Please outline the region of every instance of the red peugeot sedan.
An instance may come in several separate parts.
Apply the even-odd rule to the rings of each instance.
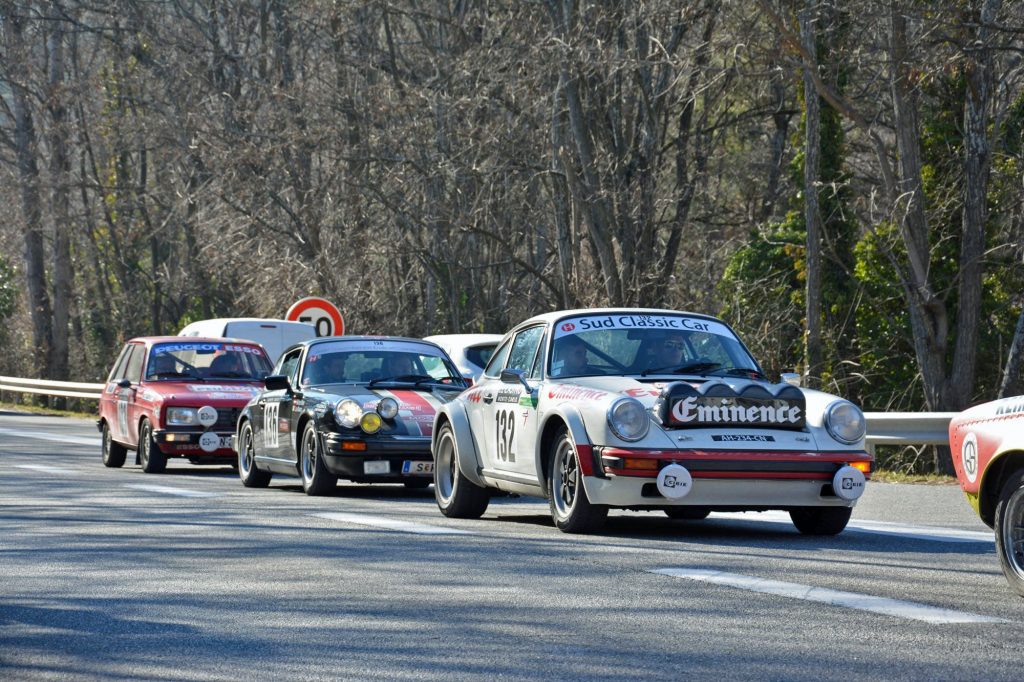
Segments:
[[[105,467],[122,467],[129,449],[137,451],[136,462],[148,473],[164,472],[169,457],[187,458],[194,464],[222,464],[236,461],[231,439],[240,411],[263,386],[263,380],[273,366],[261,345],[248,341],[219,338],[187,338],[173,336],[135,338],[126,343],[112,369],[100,401],[97,426],[102,434],[102,456]]]

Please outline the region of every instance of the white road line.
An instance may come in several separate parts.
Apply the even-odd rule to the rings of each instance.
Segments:
[[[313,516],[355,524],[417,534],[438,535],[444,534],[453,535],[474,535],[471,531],[408,522],[390,518],[358,514],[329,512],[314,514]]]
[[[65,443],[84,445],[101,446],[101,439],[76,436],[62,435],[58,435],[49,433],[0,428],[0,435],[6,435],[25,438],[42,440]]]
[[[126,484],[122,487],[145,491],[178,496],[185,497],[203,498],[208,497],[217,497],[221,495],[217,493],[190,490],[164,486],[144,484]]]
[[[59,467],[44,465],[37,465],[28,464],[24,465],[15,465],[18,468],[33,470],[48,473],[67,475],[75,474],[76,472],[69,469]]]
[[[959,543],[994,543],[994,536],[991,532],[975,531],[941,527],[925,526],[866,520],[854,520],[849,521],[846,532],[857,532],[896,536],[935,541]],[[746,512],[713,513],[708,519],[727,519],[775,523],[792,524],[788,512],[774,511],[754,513]]]
[[[721,585],[761,593],[851,608],[886,615],[936,624],[965,623],[1002,623],[1011,622],[1004,619],[936,607],[917,603],[780,581],[768,580],[746,575],[711,570],[682,568],[666,568],[649,571],[652,573]]]

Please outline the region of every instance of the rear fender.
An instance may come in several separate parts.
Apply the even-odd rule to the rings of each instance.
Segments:
[[[456,453],[460,471],[465,477],[476,485],[482,487],[487,487],[480,474],[482,467],[472,434],[468,414],[463,405],[456,400],[448,403],[438,410],[434,421],[431,442],[432,455],[436,448],[438,435],[442,426],[447,422],[451,425],[455,440]]]

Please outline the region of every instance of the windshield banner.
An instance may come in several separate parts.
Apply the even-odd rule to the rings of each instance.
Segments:
[[[626,314],[607,315],[573,318],[559,322],[555,328],[554,339],[590,331],[606,329],[646,330],[665,331],[676,330],[682,332],[703,332],[734,339],[735,335],[724,324],[711,320],[679,316]]]

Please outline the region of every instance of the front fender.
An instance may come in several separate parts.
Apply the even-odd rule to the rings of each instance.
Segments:
[[[452,430],[455,440],[456,453],[460,471],[468,480],[481,487],[487,487],[480,475],[482,467],[472,434],[469,419],[464,405],[456,399],[440,407],[434,419],[431,441],[431,447],[432,457],[436,447],[440,426],[446,421],[451,424]]]

